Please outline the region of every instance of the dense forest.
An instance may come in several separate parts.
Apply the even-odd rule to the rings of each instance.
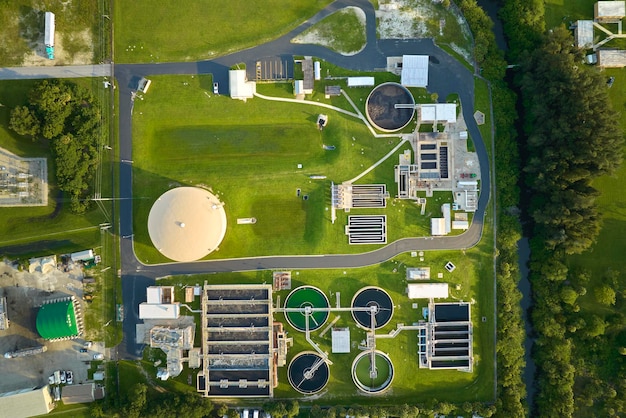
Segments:
[[[90,205],[92,180],[98,163],[100,142],[101,106],[89,91],[75,84],[57,80],[44,80],[35,86],[30,93],[27,105],[15,107],[11,112],[10,128],[20,135],[37,140],[41,139],[49,141],[54,160],[57,185],[59,189],[69,195],[71,202],[71,210],[75,213],[84,213]]]
[[[531,251],[530,276],[534,302],[532,317],[536,337],[533,355],[537,368],[535,382],[537,394],[531,416],[622,416],[626,411],[626,361],[611,361],[616,358],[611,352],[619,348],[615,338],[626,323],[622,314],[605,318],[592,314],[583,314],[576,299],[586,293],[589,276],[585,271],[571,271],[568,267],[568,257],[586,252],[595,242],[601,227],[601,218],[596,201],[599,193],[593,186],[593,181],[600,176],[613,174],[621,163],[623,152],[623,134],[619,128],[619,115],[612,110],[607,91],[606,80],[595,67],[583,65],[583,52],[575,47],[571,32],[562,26],[546,32],[544,20],[544,4],[542,0],[505,0],[501,15],[510,47],[508,60],[520,64],[515,73],[515,86],[521,93],[523,108],[523,134],[519,144],[523,157],[522,184],[529,198],[524,208],[531,225]],[[623,303],[624,292],[619,289],[615,275],[608,272],[603,285],[595,289],[595,300],[599,306]],[[610,371],[603,365],[611,360]]]

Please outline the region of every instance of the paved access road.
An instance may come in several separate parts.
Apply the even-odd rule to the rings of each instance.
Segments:
[[[119,110],[120,165],[120,223],[123,295],[125,318],[123,327],[125,343],[120,348],[120,356],[130,358],[140,355],[142,346],[135,343],[135,326],[138,322],[138,304],[146,300],[145,288],[154,283],[156,278],[169,275],[275,269],[346,268],[376,264],[408,251],[452,249],[465,249],[474,246],[480,239],[491,186],[488,154],[473,116],[474,76],[468,69],[434,44],[431,39],[391,40],[378,40],[376,36],[376,23],[375,10],[369,0],[337,0],[291,32],[271,42],[249,49],[207,61],[176,63],[130,64],[116,64],[114,68],[120,95]],[[264,58],[297,55],[315,56],[344,68],[365,71],[384,70],[387,56],[400,56],[406,54],[422,54],[430,57],[428,90],[443,99],[452,93],[458,93],[469,134],[474,141],[481,167],[481,190],[477,209],[470,229],[461,235],[450,237],[427,237],[401,239],[377,250],[363,254],[343,255],[275,256],[152,265],[143,265],[137,260],[133,248],[132,187],[132,93],[141,77],[160,74],[211,74],[220,86],[220,93],[227,94],[228,70],[232,65],[244,62],[248,69],[254,69],[256,61]],[[291,39],[331,13],[346,6],[359,6],[366,14],[367,47],[355,56],[344,56],[315,45],[291,44]],[[66,74],[81,74],[75,67],[37,67],[38,77],[28,75],[30,70],[0,69],[0,78],[25,78],[70,77]],[[93,71],[97,67],[106,72],[105,66],[91,66]],[[87,77],[97,75],[85,73]]]
[[[99,65],[56,66],[30,67],[10,67],[0,68],[0,80],[31,79],[56,78],[73,78],[96,77],[103,77],[111,75],[111,64],[101,64]]]

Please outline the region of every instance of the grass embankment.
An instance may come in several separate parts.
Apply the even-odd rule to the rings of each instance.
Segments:
[[[210,94],[211,79],[207,76],[194,77],[164,76],[152,78],[154,89],[141,100],[136,101],[133,124],[135,212],[134,218],[135,248],[140,260],[150,263],[168,261],[154,249],[147,232],[147,218],[153,202],[165,191],[178,185],[203,185],[218,193],[224,202],[228,220],[228,229],[219,251],[208,257],[221,258],[249,255],[361,252],[376,248],[372,245],[348,246],[343,226],[347,221],[347,213],[337,211],[337,221],[332,225],[329,197],[331,180],[337,184],[355,177],[388,153],[398,142],[397,138],[373,138],[362,122],[358,119],[326,109],[303,104],[273,102],[255,98],[246,103]],[[429,233],[430,217],[438,215],[440,205],[452,199],[451,193],[441,193],[429,201],[426,214],[421,216],[419,207],[412,202],[390,199],[387,209],[354,210],[350,214],[387,214],[388,242],[407,236],[423,236]],[[358,183],[386,183],[392,196],[395,188],[393,168],[398,156],[392,156]],[[329,115],[328,127],[320,132],[315,127],[317,116],[322,112]],[[236,218],[255,217],[258,222],[254,225],[236,225]],[[328,179],[318,180],[310,179],[309,175],[325,175]],[[322,144],[336,146],[334,151],[323,150]]]
[[[465,252],[455,251],[425,252],[423,262],[406,254],[376,266],[343,270],[312,270],[292,271],[292,288],[306,284],[318,286],[326,295],[333,307],[339,293],[342,306],[349,306],[355,293],[363,287],[372,285],[384,288],[390,295],[394,303],[394,314],[389,324],[376,332],[383,335],[396,328],[398,323],[411,324],[422,319],[422,308],[428,305],[425,300],[409,300],[406,295],[406,267],[430,266],[432,280],[449,282],[450,301],[472,301],[472,319],[474,326],[474,347],[475,367],[473,373],[450,371],[432,371],[418,368],[416,331],[402,331],[394,339],[377,339],[377,348],[390,356],[395,372],[391,390],[381,397],[369,398],[359,395],[351,377],[352,360],[361,352],[355,346],[366,337],[365,332],[356,326],[349,312],[331,312],[326,324],[311,334],[313,341],[329,354],[332,363],[330,380],[323,393],[325,404],[349,405],[354,404],[389,404],[397,402],[427,402],[433,398],[456,403],[479,400],[490,401],[493,393],[494,309],[491,228],[488,227],[483,240],[478,246]],[[172,277],[159,281],[159,285],[176,285],[176,300],[184,300],[184,286],[208,283],[225,284],[272,283],[272,271]],[[331,333],[319,335],[336,316],[340,318],[334,327],[349,327],[352,346],[351,354],[331,354]],[[280,313],[276,313],[273,319],[284,323],[289,336],[294,338],[294,346],[289,350],[288,363],[298,353],[313,349],[305,340],[304,333],[293,329]],[[288,383],[286,366],[279,369],[279,386],[275,390],[275,397],[282,399],[301,397]],[[186,367],[176,381],[185,384],[190,378],[194,385],[197,371]],[[458,267],[451,274],[443,266],[450,260]],[[290,291],[286,290],[273,293],[284,301]],[[190,305],[192,309],[199,309],[199,297]],[[411,307],[414,302],[418,302],[418,309]],[[443,279],[437,279],[438,273],[443,273]],[[197,329],[196,342],[201,337]]]
[[[311,43],[320,45],[342,54],[349,55],[355,54],[362,50],[366,44],[365,21],[365,16],[361,9],[353,7],[347,7],[328,16],[305,31],[292,40],[292,42],[299,43]]]
[[[133,2],[117,0],[115,4],[115,62],[187,61],[210,58],[263,43],[286,33],[329,4],[331,0],[299,0],[287,2],[276,0],[267,0],[260,2],[252,2],[245,0],[226,0],[176,1],[170,0],[159,3],[159,7],[153,7],[152,1],[142,0]]]

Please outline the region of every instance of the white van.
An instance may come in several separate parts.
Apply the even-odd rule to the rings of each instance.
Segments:
[[[253,418],[259,418],[259,412],[258,410],[254,410],[253,413]]]
[[[246,409],[245,409],[242,414],[242,418],[249,418],[249,411]]]
[[[60,370],[58,370],[54,372],[54,382],[57,386],[58,385],[61,383]]]

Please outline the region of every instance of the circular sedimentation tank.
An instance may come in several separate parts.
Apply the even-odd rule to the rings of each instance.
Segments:
[[[412,119],[415,113],[415,101],[409,90],[400,84],[393,82],[388,82],[375,87],[370,93],[366,101],[366,115],[370,123],[380,130],[387,132],[392,132],[397,131],[405,127]],[[396,105],[403,106],[398,108]]]
[[[288,369],[288,377],[290,385],[297,391],[303,394],[313,394],[322,390],[328,382],[329,378],[329,366],[319,354],[312,352],[304,352],[297,355],[290,363]]]
[[[393,314],[393,302],[389,294],[381,288],[372,286],[363,288],[356,293],[352,301],[352,315],[357,324],[364,328],[371,329],[372,323],[372,316],[374,316],[374,328],[378,329],[384,326],[390,321]]]
[[[352,373],[353,381],[360,390],[366,393],[374,394],[383,392],[389,388],[393,380],[394,374],[393,364],[387,355],[380,351],[376,350],[374,354],[374,367],[372,367],[372,357],[371,352],[367,351],[360,353],[355,359],[352,365]]]
[[[316,330],[324,324],[328,318],[329,314],[328,310],[322,311],[318,311],[314,309],[329,309],[329,302],[325,294],[318,288],[311,286],[302,286],[293,290],[287,297],[285,304],[286,308],[298,309],[298,311],[286,312],[285,316],[288,322],[296,329],[301,331],[305,331],[307,318],[309,323],[309,330],[312,331]]]

